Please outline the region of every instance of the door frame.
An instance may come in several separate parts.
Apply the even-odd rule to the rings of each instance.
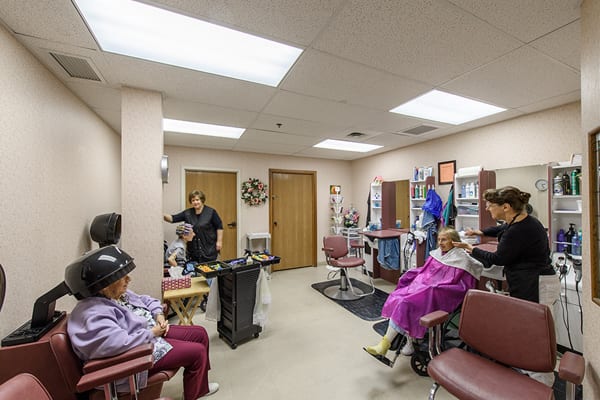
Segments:
[[[238,169],[219,168],[191,166],[182,165],[180,175],[180,187],[181,197],[180,195],[181,204],[180,209],[183,210],[187,207],[186,203],[187,197],[189,193],[186,193],[186,171],[207,172],[215,172],[236,173],[236,219],[237,223],[236,254],[240,257],[240,246],[242,238],[241,235],[241,222],[240,220],[241,212],[239,193],[239,188],[241,187],[240,170]]]
[[[272,187],[272,178],[273,174],[296,174],[309,175],[312,177],[313,193],[313,198],[311,199],[313,210],[312,215],[313,219],[312,240],[313,238],[312,267],[318,267],[318,258],[317,254],[318,242],[317,237],[318,231],[317,222],[318,224],[317,209],[317,199],[318,195],[317,191],[318,185],[317,170],[299,170],[275,168],[269,168],[268,172],[269,174],[269,187]],[[271,234],[273,237],[273,204],[270,200],[269,205],[269,229],[272,233]],[[270,192],[268,196],[272,196]],[[273,240],[272,236],[271,240]]]

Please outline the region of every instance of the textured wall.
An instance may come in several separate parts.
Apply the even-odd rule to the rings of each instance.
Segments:
[[[582,82],[581,86],[582,98],[582,128],[580,135],[583,141],[587,139],[587,133],[600,125],[600,48],[597,44],[600,40],[600,2],[593,0],[587,0],[583,2],[582,9],[581,36],[582,34],[581,52]],[[600,306],[592,302],[590,271],[592,267],[598,271],[599,265],[590,265],[590,246],[583,246],[583,290],[584,336],[584,354],[586,358],[586,375],[584,383],[584,396],[587,400],[600,398],[600,354],[597,350],[600,346]],[[584,179],[582,188],[583,198],[583,232],[584,238],[591,238],[590,227],[593,223],[598,230],[596,217],[588,215],[588,203],[590,199],[586,194],[589,190],[588,180]],[[587,167],[588,152],[586,147],[583,170],[584,176],[589,176],[590,171]]]
[[[121,247],[135,258],[136,268],[131,274],[133,278],[132,287],[135,291],[161,298],[160,283],[163,272],[162,193],[162,183],[160,171],[160,162],[163,152],[162,109],[161,93],[128,88],[122,88],[122,131],[121,136],[122,150],[122,230]]]
[[[457,168],[481,166],[489,170],[527,166],[547,163],[553,161],[569,160],[571,153],[583,153],[583,142],[579,133],[581,124],[579,103],[570,104],[498,123],[474,129],[446,137],[352,162],[352,173],[354,184],[354,197],[364,197],[374,176],[382,175],[384,179],[389,181],[409,179],[414,166],[433,166],[436,176],[438,161],[456,160]],[[438,192],[445,202],[450,185],[438,186]],[[365,205],[361,212],[367,210]]]
[[[317,171],[317,253],[319,261],[325,261],[320,249],[322,236],[328,233],[331,225],[329,203],[329,185],[334,184],[341,185],[345,197],[344,206],[349,206],[352,201],[352,194],[354,185],[351,173],[350,162],[344,161],[278,156],[273,156],[250,153],[208,150],[170,146],[165,148],[165,153],[169,156],[170,172],[169,184],[164,185],[164,212],[172,214],[183,209],[187,195],[184,191],[184,183],[182,176],[185,168],[214,170],[219,169],[238,172],[238,179],[258,178],[267,183],[269,178],[268,168]],[[245,247],[245,233],[250,232],[269,232],[269,204],[257,207],[246,206],[238,197],[238,205],[240,212],[238,223],[238,248],[241,252]],[[170,241],[174,239],[174,226],[164,222],[163,227],[166,240]],[[210,194],[207,192],[207,203],[219,210],[218,205],[210,204]],[[358,201],[366,201],[366,197]]]
[[[94,216],[105,212],[120,211],[120,152],[119,137],[5,31],[0,26],[0,94],[0,238],[0,261],[7,273],[7,291],[5,304],[0,314],[0,338],[5,336],[30,318],[34,300],[64,280],[64,267],[93,246],[88,235],[89,225]],[[75,299],[66,297],[58,301],[57,309],[71,309]]]

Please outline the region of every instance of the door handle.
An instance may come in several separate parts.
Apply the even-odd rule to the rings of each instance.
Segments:
[[[276,220],[275,222],[274,220],[273,225],[276,226],[278,225]]]
[[[234,221],[229,223],[226,225],[230,228],[235,228],[237,225],[236,221]]]

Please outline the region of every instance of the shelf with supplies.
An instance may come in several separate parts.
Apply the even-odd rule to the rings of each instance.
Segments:
[[[377,230],[393,228],[395,227],[396,219],[396,193],[395,182],[388,182],[376,180],[371,183],[370,190],[370,221],[368,221],[369,230]]]
[[[495,188],[496,184],[496,177],[494,171],[487,171],[476,165],[475,167],[460,168],[455,175],[454,186],[454,201],[457,211],[455,219],[455,226],[458,231],[463,231],[469,228],[480,230],[495,225],[495,222],[484,207],[483,194],[486,189]]]
[[[409,200],[410,222],[409,227],[414,230],[418,228],[423,211],[422,208],[426,200],[427,193],[429,189],[435,188],[435,178],[433,175],[433,167],[415,167],[409,183]]]
[[[583,239],[581,234],[582,228],[582,197],[580,189],[582,176],[581,171],[582,167],[580,163],[571,164],[570,162],[555,162],[548,165],[548,182],[551,182],[551,190],[548,191],[549,201],[549,233],[552,245],[551,251],[558,253],[566,253],[573,257],[580,257]]]

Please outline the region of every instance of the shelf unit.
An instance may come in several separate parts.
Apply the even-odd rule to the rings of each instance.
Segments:
[[[370,197],[370,215],[369,226],[375,224],[375,230],[388,229],[395,228],[396,214],[396,201],[395,182],[374,182],[371,184]]]
[[[331,194],[329,200],[330,204],[332,224],[331,229],[331,233],[336,235],[340,234],[343,227],[343,207],[342,205],[343,201],[343,197],[339,194]]]
[[[455,174],[454,187],[454,198],[457,209],[457,214],[455,220],[455,227],[457,231],[462,231],[468,228],[477,229],[483,229],[491,226],[495,226],[496,222],[485,208],[485,202],[483,199],[483,193],[488,189],[496,187],[496,179],[495,172],[481,169],[478,167],[462,168]],[[480,238],[485,241],[485,237]]]
[[[556,194],[554,190],[553,178],[566,172],[570,176],[571,171],[577,169],[582,170],[581,164],[569,165],[565,162],[553,163],[548,167],[548,176],[549,188],[548,192],[549,204],[549,216],[548,221],[549,227],[549,235],[552,252],[558,252],[558,244],[570,245],[570,243],[559,243],[556,236],[561,228],[566,232],[569,228],[570,224],[574,224],[577,233],[581,227],[582,221],[582,212],[581,207],[582,195],[570,195]],[[582,257],[576,255],[575,258]]]
[[[422,180],[410,181],[409,186],[409,193],[410,215],[410,222],[409,227],[412,227],[416,222],[417,217],[421,218],[423,212],[422,207],[425,202],[426,198],[427,190],[430,188],[435,188],[435,176],[428,176]],[[420,196],[416,197],[417,192]]]

